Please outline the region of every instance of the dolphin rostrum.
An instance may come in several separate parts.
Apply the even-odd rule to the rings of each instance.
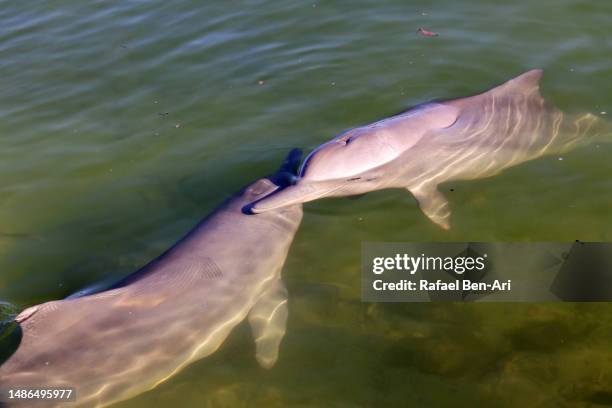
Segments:
[[[592,132],[599,119],[590,113],[579,116],[567,115],[544,101],[539,91],[539,83],[542,76],[542,70],[531,70],[501,85],[481,94],[469,97],[420,105],[401,114],[374,123],[349,130],[314,150],[304,161],[296,184],[253,203],[246,207],[253,213],[260,213],[325,197],[354,195],[387,188],[405,188],[413,194],[424,214],[444,229],[449,229],[450,210],[447,200],[437,188],[440,183],[453,180],[468,180],[492,176],[507,168],[546,154],[557,154],[566,151],[597,132]]]
[[[256,359],[266,369],[275,364],[287,317],[287,291],[281,280],[281,269],[302,217],[301,205],[291,206],[254,217],[243,213],[242,208],[248,203],[286,185],[293,177],[300,160],[300,151],[293,151],[281,169],[273,176],[256,181],[221,206],[166,252],[140,270],[130,275],[108,290],[85,296],[48,302],[28,308],[15,318],[21,328],[22,339],[16,351],[0,368],[0,388],[39,387],[75,387],[76,402],[65,403],[70,406],[102,406],[129,398],[154,387],[170,377],[190,363],[213,353],[223,342],[235,326],[248,316],[256,345]]]

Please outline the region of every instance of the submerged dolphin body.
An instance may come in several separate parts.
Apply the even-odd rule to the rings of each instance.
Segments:
[[[263,367],[271,367],[277,360],[279,345],[284,334],[287,315],[287,292],[281,280],[281,269],[302,217],[301,204],[253,217],[242,213],[241,209],[248,203],[284,186],[294,175],[286,171],[293,163],[295,172],[299,163],[299,152],[294,151],[281,170],[269,179],[260,179],[226,202],[165,253],[109,290],[86,296],[49,302],[28,308],[16,317],[24,336],[17,350],[0,368],[0,389],[23,387],[76,387],[76,403],[65,403],[69,406],[102,406],[134,396],[161,383],[190,363],[213,353],[222,343],[237,324],[247,317],[252,328],[256,346],[256,358]]]
[[[295,185],[253,203],[248,208],[254,213],[260,213],[325,197],[354,195],[387,188],[406,188],[413,194],[424,214],[444,229],[449,229],[450,210],[447,200],[438,189],[439,184],[447,181],[476,179],[492,176],[507,168],[544,155],[564,152],[596,133],[592,131],[599,119],[593,115],[569,116],[544,101],[539,91],[539,84],[542,74],[542,70],[531,70],[501,85],[479,95],[458,99],[421,105],[404,113],[364,126],[351,129],[317,148],[305,160],[300,171],[300,177]]]

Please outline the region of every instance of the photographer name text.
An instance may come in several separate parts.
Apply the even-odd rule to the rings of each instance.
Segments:
[[[373,289],[377,291],[466,291],[479,292],[502,291],[511,291],[512,287],[512,280],[503,281],[499,280],[495,280],[491,282],[476,282],[465,279],[461,280],[447,281],[438,280],[432,281],[421,279],[417,282],[404,279],[396,282],[386,282],[380,279],[373,280]]]

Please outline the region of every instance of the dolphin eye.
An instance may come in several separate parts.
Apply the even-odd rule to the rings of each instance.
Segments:
[[[347,181],[354,181],[359,180],[362,178],[360,177],[355,177],[347,179]]]

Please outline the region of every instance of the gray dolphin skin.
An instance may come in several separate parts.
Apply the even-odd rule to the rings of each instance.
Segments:
[[[211,354],[219,347],[237,324],[248,318],[256,344],[256,359],[264,368],[272,367],[277,360],[280,342],[284,335],[287,316],[287,292],[281,280],[281,269],[302,217],[301,204],[255,216],[244,214],[241,209],[248,203],[286,185],[294,176],[289,169],[297,170],[300,160],[299,151],[293,151],[279,171],[273,176],[257,181],[223,204],[164,254],[108,290],[85,296],[48,302],[28,308],[16,317],[22,332],[22,340],[17,350],[0,368],[0,389],[27,387],[75,387],[77,402],[64,402],[65,406],[103,406],[126,399],[153,388],[178,372],[188,364]]]
[[[305,160],[295,185],[257,201],[250,206],[251,213],[260,213],[325,197],[354,195],[387,188],[405,188],[413,194],[424,214],[432,221],[444,229],[450,229],[450,208],[447,200],[438,189],[438,185],[447,181],[476,179],[493,176],[505,169],[547,154],[559,154],[602,133],[601,121],[593,114],[567,115],[544,101],[539,91],[542,70],[531,70],[501,85],[481,94],[464,98],[424,104],[398,115],[374,123],[349,130],[314,150]]]

